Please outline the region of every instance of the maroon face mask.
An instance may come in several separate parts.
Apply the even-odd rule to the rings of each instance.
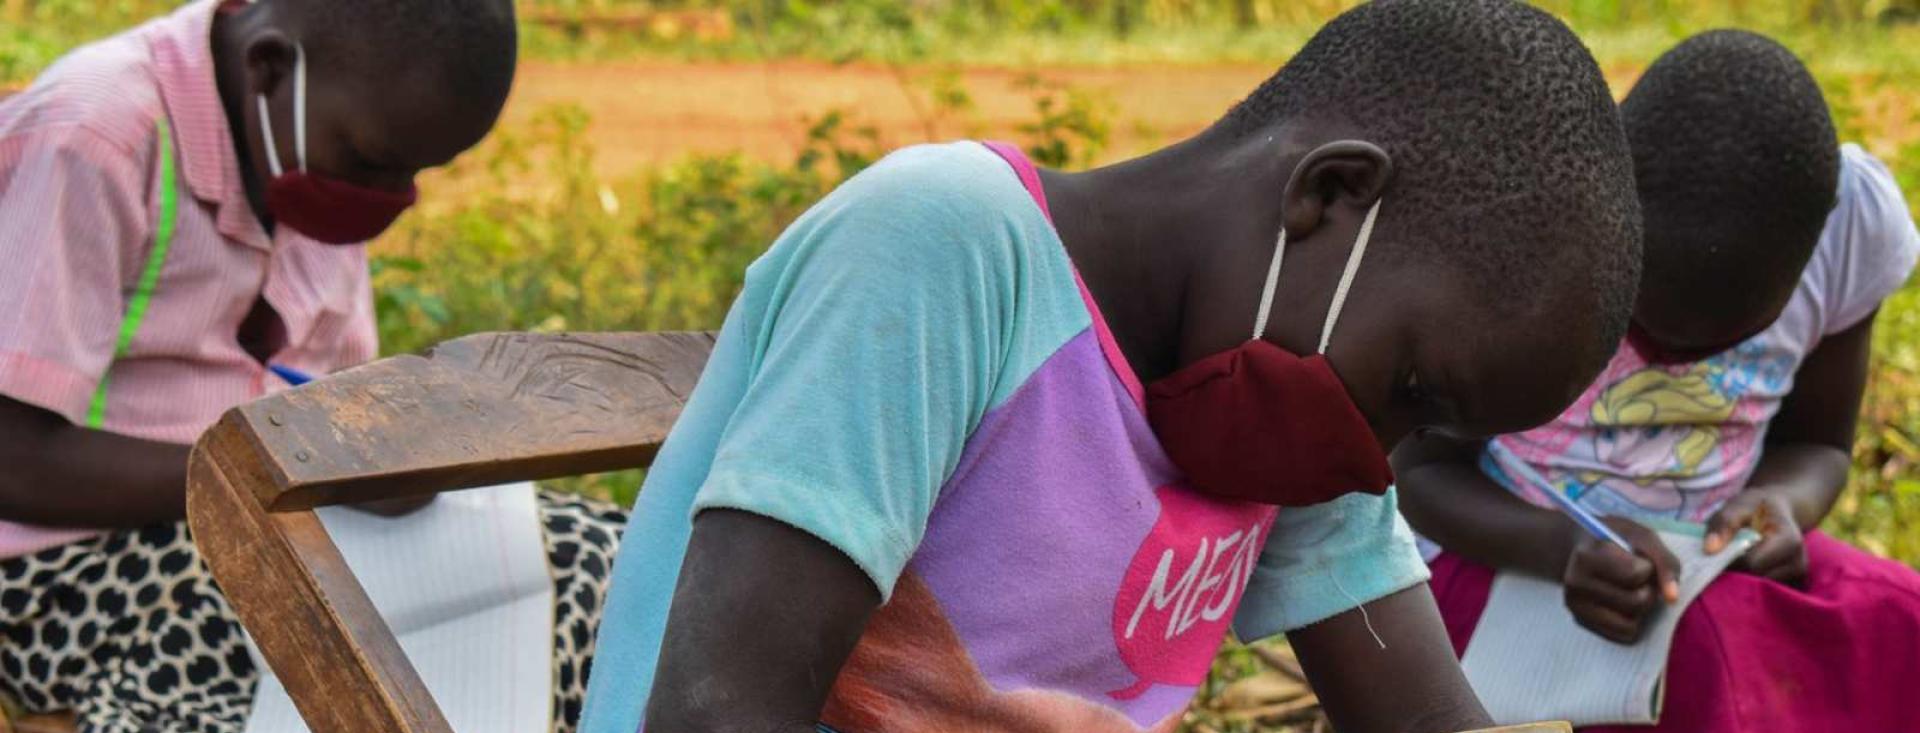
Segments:
[[[275,220],[315,240],[330,244],[353,244],[370,240],[387,229],[397,217],[417,201],[417,191],[413,188],[400,192],[363,187],[308,172],[306,153],[306,63],[303,49],[296,47],[294,130],[299,170],[284,172],[278,153],[265,95],[258,95],[257,102],[272,179],[267,184],[266,207]]]
[[[1263,340],[1286,244],[1285,230],[1280,233],[1263,292],[1251,340],[1237,347],[1202,359],[1151,385],[1146,394],[1149,420],[1164,449],[1197,491],[1226,498],[1292,507],[1320,504],[1356,491],[1379,495],[1393,482],[1390,466],[1364,417],[1323,355],[1369,240],[1379,208],[1377,201],[1365,218],[1330,307],[1317,354],[1301,357]]]

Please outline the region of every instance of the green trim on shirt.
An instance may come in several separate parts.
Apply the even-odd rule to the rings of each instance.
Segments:
[[[160,151],[160,189],[159,194],[160,214],[151,251],[119,327],[114,354],[115,359],[125,356],[144,319],[168,254],[176,226],[178,210],[177,184],[175,178],[173,148],[168,124],[163,118],[157,124]],[[102,375],[90,402],[85,423],[87,428],[102,429],[105,420],[109,382],[112,366],[109,362],[107,372]]]

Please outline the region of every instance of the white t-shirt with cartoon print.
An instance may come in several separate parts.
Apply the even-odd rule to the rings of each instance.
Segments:
[[[1791,301],[1773,326],[1726,352],[1692,364],[1651,365],[1624,342],[1598,379],[1573,405],[1547,426],[1490,440],[1479,462],[1489,477],[1536,505],[1553,506],[1542,490],[1561,491],[1597,514],[1702,521],[1746,485],[1760,458],[1769,422],[1793,387],[1796,371],[1823,338],[1857,325],[1905,282],[1920,252],[1920,236],[1892,173],[1869,153],[1851,143],[1843,147],[1837,202]],[[1528,463],[1551,483],[1545,487],[1519,483],[1510,468],[1520,460]]]

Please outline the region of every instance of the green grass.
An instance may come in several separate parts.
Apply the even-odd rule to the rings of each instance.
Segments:
[[[458,162],[446,177],[452,189],[476,192],[411,213],[381,244],[375,262],[382,339],[389,351],[410,351],[475,330],[643,330],[717,327],[741,281],[744,268],[807,204],[884,152],[872,132],[835,113],[815,122],[806,148],[790,162],[770,163],[733,155],[695,157],[612,181],[596,177],[584,112],[566,107],[550,110],[525,128],[503,130],[479,152]],[[1827,524],[1831,531],[1881,554],[1920,566],[1920,356],[1920,288],[1909,287],[1886,302],[1876,331],[1874,367],[1858,440],[1855,483]],[[1036,90],[1034,121],[1025,128],[1028,149],[1056,164],[1084,164],[1101,143],[1107,125],[1096,108],[1062,102],[1057,91]],[[1885,81],[1870,81],[1834,94],[1837,122],[1850,138],[1876,135],[1855,111],[1862,99],[1886,94]],[[628,500],[638,484],[626,475],[570,482],[570,487]],[[1910,197],[1920,192],[1920,142],[1887,158],[1898,168]]]
[[[1244,0],[1245,19],[1237,0],[745,0],[521,0],[524,13],[582,18],[583,23],[523,23],[523,50],[528,59],[589,61],[640,57],[691,60],[757,60],[793,58],[1027,67],[1068,65],[1274,63],[1289,56],[1332,14],[1355,3],[1350,0]],[[1642,65],[1689,32],[1709,27],[1738,26],[1769,32],[1837,74],[1874,72],[1910,76],[1920,72],[1920,23],[1880,23],[1877,18],[1907,7],[1920,14],[1920,0],[1547,0],[1536,4],[1564,18],[1594,49],[1603,62]],[[24,82],[74,45],[107,35],[178,5],[180,0],[0,0],[0,84]],[[720,19],[719,32],[697,32],[682,21],[600,27],[589,19],[603,14],[635,12],[671,18],[687,12]]]
[[[899,0],[811,2],[683,3],[720,8],[734,31],[722,38],[575,27],[527,27],[524,44],[533,58],[588,60],[641,57],[731,61],[800,58],[837,62],[853,60],[1013,67],[1148,64],[1276,63],[1292,54],[1331,13],[1355,3],[1323,0],[1254,0],[1255,22],[1243,25],[1233,16],[1232,3],[1215,0],[1114,3],[1013,2],[925,2],[923,10],[907,11]],[[1909,52],[1920,39],[1920,25],[1874,22],[1892,3],[1848,2],[1849,9],[1828,17],[1816,12],[1821,0],[1730,2],[1603,2],[1559,0],[1537,3],[1566,20],[1606,63],[1643,65],[1681,38],[1706,27],[1738,26],[1769,33],[1836,72],[1878,72],[1910,75],[1920,72],[1920,55]],[[1124,33],[1112,19],[1121,4],[1139,7]],[[1002,8],[997,14],[982,11],[988,5]]]
[[[24,82],[75,46],[113,33],[161,13],[175,4],[156,0],[0,0],[0,86]]]
[[[557,107],[518,129],[506,129],[443,177],[459,195],[416,211],[382,245],[375,263],[383,341],[391,351],[407,351],[472,330],[713,328],[721,321],[745,266],[808,203],[882,152],[873,133],[839,112],[816,121],[806,149],[791,161],[770,163],[733,155],[699,157],[606,180],[595,175],[583,111]],[[926,0],[912,4],[883,0],[632,3],[618,0],[543,0],[536,5],[582,15],[637,8],[720,9],[731,31],[712,37],[641,30],[619,35],[528,26],[524,42],[530,57],[809,58],[937,65],[978,63],[1033,68],[1062,64],[1278,62],[1300,45],[1320,20],[1351,3],[1344,0]],[[1920,87],[1920,26],[1879,24],[1871,19],[1913,0],[1757,0],[1720,2],[1555,0],[1542,3],[1578,29],[1607,69],[1632,73],[1677,39],[1698,28],[1734,24],[1770,30],[1805,57],[1826,88],[1844,139],[1873,141],[1901,177],[1910,198],[1920,204],[1920,120],[1911,101]],[[1836,533],[1882,554],[1920,566],[1920,291],[1909,287],[1885,304],[1876,336],[1874,375],[1863,412],[1854,483],[1827,525]],[[175,6],[174,0],[0,0],[0,82],[24,80],[76,45]],[[1030,148],[1050,164],[1083,165],[1097,156],[1111,127],[1128,122],[1071,90],[1039,88],[1026,134]],[[572,482],[576,488],[628,499],[636,482],[627,477]],[[964,89],[947,89],[931,96],[964,105]]]
[[[381,242],[373,262],[381,338],[388,352],[409,352],[465,333],[487,330],[631,330],[716,328],[740,285],[745,266],[808,204],[885,151],[855,114],[833,113],[812,121],[807,143],[792,159],[772,162],[735,155],[698,156],[613,177],[597,175],[585,112],[563,105],[497,134],[434,181],[454,196],[431,199]],[[522,38],[529,58],[599,60],[640,56],[692,60],[800,58],[930,66],[989,65],[1027,69],[1061,65],[1278,63],[1305,41],[1320,18],[1351,3],[1335,0],[1249,0],[1254,23],[1242,24],[1233,0],[1125,0],[1137,12],[1122,34],[1108,4],[1089,0],[919,0],[908,13],[899,2],[756,0],[726,5],[731,32],[703,39],[683,33],[624,33],[528,26]],[[1901,0],[1760,0],[1688,3],[1678,0],[1556,0],[1543,4],[1573,24],[1608,71],[1632,74],[1688,32],[1736,24],[1770,32],[1805,57],[1829,94],[1844,139],[1870,141],[1899,175],[1912,205],[1920,206],[1920,60],[1920,26],[1869,22]],[[1862,413],[1852,485],[1824,527],[1869,550],[1920,567],[1920,287],[1911,285],[1885,302],[1876,328],[1872,379]],[[0,0],[0,86],[25,80],[77,43],[117,30],[174,4],[169,0]],[[1099,157],[1109,129],[1130,121],[1068,89],[1037,88],[1023,143],[1051,164],[1077,166]],[[562,487],[629,502],[640,485],[637,472],[560,481]],[[1259,664],[1242,648],[1227,648],[1202,698]],[[544,4],[583,14],[635,6],[632,2],[547,0]],[[931,98],[962,106],[964,89],[935,89]],[[705,9],[715,3],[659,1],[654,7]],[[1221,733],[1253,730],[1250,724],[1210,722]]]

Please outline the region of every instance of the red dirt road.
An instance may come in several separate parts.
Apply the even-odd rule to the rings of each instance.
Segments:
[[[1015,126],[1036,119],[1034,90],[1022,87],[1028,71],[993,68],[961,68],[952,75],[973,99],[970,111],[943,115],[931,109],[934,69],[899,70],[868,64],[842,66],[793,60],[758,63],[694,63],[661,60],[576,64],[524,61],[504,120],[507,126],[519,125],[548,105],[577,103],[590,114],[599,172],[613,177],[686,154],[737,151],[765,159],[786,160],[805,142],[806,120],[836,109],[849,113],[851,124],[875,126],[888,146],[954,138],[1018,136]],[[1091,93],[1110,106],[1111,141],[1104,157],[1112,159],[1144,151],[1203,128],[1265,79],[1274,68],[1240,64],[1232,65],[1051,68],[1039,73],[1044,80]],[[1857,77],[1855,96],[1869,147],[1888,156],[1920,138],[1920,108],[1901,88]],[[1616,66],[1607,72],[1617,90],[1628,88],[1639,69]]]
[[[1015,135],[1014,125],[1035,119],[1034,92],[1019,85],[1026,72],[996,69],[967,69],[958,77],[973,100],[973,110],[930,121],[931,71],[899,72],[873,65],[838,66],[790,61],[765,64],[691,64],[667,62],[573,64],[524,63],[506,115],[508,125],[524,121],[546,105],[575,102],[592,114],[592,133],[602,173],[619,173],[689,153],[739,150],[754,156],[777,159],[791,155],[805,141],[806,119],[838,108],[851,114],[854,123],[874,125],[888,144],[904,144],[931,139]],[[1043,78],[1097,94],[1119,111],[1106,117],[1113,127],[1109,155],[1138,151],[1201,129],[1261,82],[1273,69],[1241,66],[1108,68],[1048,70]]]

